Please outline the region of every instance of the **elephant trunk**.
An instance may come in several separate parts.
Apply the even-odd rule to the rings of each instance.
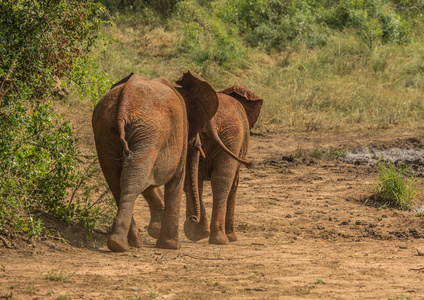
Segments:
[[[193,145],[189,146],[187,157],[187,165],[185,187],[186,197],[186,201],[187,213],[186,211],[187,220],[193,223],[198,224],[200,220],[200,208],[199,189],[198,184],[199,168],[199,164],[200,154],[205,155],[201,149],[200,139],[198,135],[194,138]]]

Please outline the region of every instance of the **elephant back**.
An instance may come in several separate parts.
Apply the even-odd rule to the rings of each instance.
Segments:
[[[134,75],[134,73],[130,73],[130,74],[116,83],[111,86],[111,90],[112,89],[115,87],[125,83]]]

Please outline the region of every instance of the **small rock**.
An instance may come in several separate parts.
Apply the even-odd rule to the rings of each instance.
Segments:
[[[294,162],[294,158],[290,155],[291,156],[282,156],[281,160],[288,162]]]
[[[424,256],[424,248],[418,248],[417,251],[419,256]]]

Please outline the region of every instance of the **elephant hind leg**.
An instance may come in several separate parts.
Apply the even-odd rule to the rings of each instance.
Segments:
[[[164,209],[164,197],[159,187],[150,187],[142,193],[144,197],[148,203],[150,211],[151,217],[149,225],[147,229],[150,236],[154,238],[158,239],[160,235],[161,226],[161,222]]]
[[[179,223],[181,200],[183,192],[184,178],[184,169],[183,167],[185,162],[182,162],[179,167],[173,176],[170,181],[165,184],[165,205],[163,214],[162,218],[160,235],[158,241],[157,239],[156,247],[160,248],[169,249],[179,249],[181,246],[179,236]]]
[[[213,205],[210,228],[209,244],[225,245],[229,243],[229,239],[226,234],[225,229],[225,224],[227,205],[227,201],[231,188],[234,178],[233,176],[224,176],[217,174],[216,176],[212,175],[211,179],[211,183],[213,196]]]
[[[131,221],[127,237],[129,246],[137,248],[141,248],[143,245],[142,238],[139,232],[138,227],[135,221],[134,216],[131,216]],[[119,204],[117,200],[117,205],[119,209]],[[121,197],[119,196],[118,195],[119,198],[118,199]]]
[[[130,235],[130,228],[134,221],[132,215],[133,208],[135,200],[139,193],[134,193],[132,194],[127,194],[121,197],[120,202],[118,206],[118,211],[112,226],[112,232],[109,237],[107,242],[107,246],[111,251],[116,252],[121,252],[129,250],[129,245],[137,241],[132,239],[133,232]]]
[[[133,209],[136,198],[150,185],[150,176],[154,162],[154,157],[146,155],[140,163],[140,155],[136,156],[129,155],[123,165],[120,181],[121,183],[121,189],[118,206],[118,210],[112,228],[112,232],[109,237],[107,244],[108,247],[111,251],[120,252],[129,250],[129,245],[134,246],[141,246],[141,240],[133,218]]]
[[[121,182],[120,184],[122,170],[121,161],[116,159],[106,159],[103,157],[109,157],[111,156],[101,152],[102,147],[98,150],[99,156],[99,161],[103,171],[103,173],[110,189],[118,207],[120,202],[121,192]],[[128,244],[133,247],[140,248],[143,246],[142,239],[138,231],[138,228],[135,221],[132,215],[128,236]]]
[[[137,226],[135,222],[134,217],[132,217],[131,223],[128,234],[128,242],[129,246],[137,248],[141,248],[143,245],[142,238],[140,234]]]
[[[237,172],[227,200],[227,206],[225,224],[225,231],[228,238],[230,242],[238,241],[237,240],[237,236],[235,232],[234,224],[234,220],[235,206],[236,195],[239,179],[239,170],[237,170]]]

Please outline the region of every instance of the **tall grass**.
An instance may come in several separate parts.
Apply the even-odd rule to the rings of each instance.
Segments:
[[[343,46],[351,47],[354,45],[343,45],[345,37],[334,37],[334,41],[321,49],[298,48],[291,54],[284,52],[271,56],[263,54],[259,57],[251,57],[244,70],[235,71],[237,84],[246,86],[262,96],[265,100],[257,128],[276,130],[285,129],[316,131],[329,131],[341,132],[400,126],[405,128],[421,126],[424,116],[423,72],[419,71],[423,66],[422,48],[416,45],[404,46],[382,46],[362,54],[360,44],[355,52],[349,54]],[[346,51],[343,55],[337,51]]]
[[[409,19],[405,23],[389,6],[379,7],[377,1],[356,7],[352,1],[336,6],[349,12],[344,21],[350,26],[330,26],[325,32],[325,42],[312,47],[306,40],[286,41],[278,47],[264,46],[260,43],[252,44],[245,26],[257,26],[253,24],[241,25],[243,16],[230,16],[231,9],[225,14],[223,9],[231,3],[227,1],[213,1],[208,4],[203,1],[188,0],[175,2],[172,10],[165,19],[150,9],[114,14],[114,26],[104,28],[105,33],[119,42],[97,50],[96,54],[103,71],[112,74],[117,81],[132,71],[148,77],[165,76],[174,82],[186,69],[192,69],[204,77],[218,90],[234,84],[242,85],[258,94],[265,100],[260,117],[254,130],[288,130],[346,132],[373,129],[383,129],[395,127],[418,128],[424,121],[424,50],[423,35],[412,28],[422,28],[422,18]],[[386,41],[378,28],[363,28],[353,18],[356,9],[361,12],[361,18],[367,18],[366,10],[373,9],[370,19],[387,14],[394,23],[390,23],[393,42]],[[378,30],[380,39],[370,45],[363,30]],[[240,1],[244,5],[262,4],[276,1]],[[310,22],[322,20],[309,6],[307,13],[315,16]],[[264,16],[259,9],[258,18],[269,17],[276,12],[264,11],[270,15]],[[325,16],[334,18],[338,15],[332,11]],[[293,1],[291,9],[297,9],[298,1]],[[405,32],[406,24],[416,24]],[[250,21],[263,24],[264,19]],[[292,23],[293,30],[301,23]],[[242,9],[231,6],[232,10]],[[326,14],[320,5],[321,13]],[[385,26],[383,21],[378,26]]]

